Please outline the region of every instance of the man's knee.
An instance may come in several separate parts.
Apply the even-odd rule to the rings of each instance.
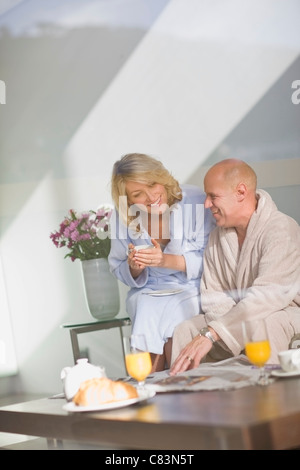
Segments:
[[[187,332],[191,331],[191,329],[192,325],[191,320],[185,320],[176,326],[174,330],[173,337],[174,339],[174,336],[180,335],[180,336],[186,333]]]

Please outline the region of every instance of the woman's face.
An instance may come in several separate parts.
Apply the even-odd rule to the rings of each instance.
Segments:
[[[148,213],[158,212],[161,213],[165,211],[168,203],[167,198],[167,193],[165,187],[162,185],[157,183],[150,185],[145,184],[132,181],[128,181],[126,184],[126,191],[128,199],[128,205],[138,205],[141,210],[147,210]]]

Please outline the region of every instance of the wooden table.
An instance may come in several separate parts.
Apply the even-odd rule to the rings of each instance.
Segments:
[[[167,393],[158,394],[146,402],[133,405],[129,407],[102,412],[68,414],[62,409],[65,399],[46,398],[0,408],[0,431],[42,437],[59,440],[69,440],[83,443],[116,446],[116,449],[162,449],[167,450],[176,449],[180,450],[213,449],[285,449],[300,448],[300,377],[279,379],[267,387],[252,386],[230,391]]]

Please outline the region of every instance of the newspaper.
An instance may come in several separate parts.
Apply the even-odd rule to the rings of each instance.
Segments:
[[[169,376],[169,370],[158,372],[148,377],[146,381],[146,389],[153,390],[157,393],[179,391],[200,391],[223,390],[230,390],[244,387],[254,385],[259,375],[259,370],[251,364],[245,355],[239,355],[239,356],[214,363],[202,363],[199,367],[174,376]],[[278,368],[278,366],[268,366],[270,373],[273,368]]]

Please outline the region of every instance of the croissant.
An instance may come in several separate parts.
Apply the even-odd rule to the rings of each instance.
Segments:
[[[113,402],[126,400],[139,397],[136,388],[130,384],[119,381],[114,381],[105,377],[102,378],[95,378],[82,382],[79,389],[72,400],[77,406],[97,406],[108,403]]]

